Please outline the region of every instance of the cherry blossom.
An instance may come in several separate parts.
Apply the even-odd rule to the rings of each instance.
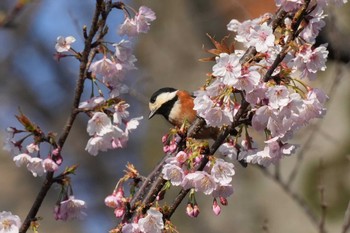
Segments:
[[[267,52],[268,49],[274,45],[275,36],[274,36],[272,28],[271,28],[266,22],[261,25],[254,27],[251,33],[249,42],[248,44],[255,47],[257,52]]]
[[[299,8],[304,2],[303,0],[275,0],[277,8],[278,7],[283,7],[284,10],[288,12],[291,11],[293,11]]]
[[[97,155],[99,151],[107,151],[110,147],[110,145],[106,142],[104,138],[100,136],[94,136],[96,137],[91,137],[88,141],[86,146],[85,149],[90,154],[95,156]]]
[[[1,213],[0,211],[0,232],[3,233],[14,233],[19,232],[19,230],[21,226],[21,221],[19,217],[20,216],[14,215],[10,212],[6,211],[2,211]]]
[[[119,30],[119,34],[122,35],[126,35],[130,37],[132,37],[136,36],[140,33],[146,33],[149,31],[150,27],[150,23],[156,19],[155,13],[149,8],[144,6],[141,6],[136,14],[135,18],[132,18],[126,17],[124,22],[121,26]]]
[[[138,223],[139,229],[143,232],[161,233],[164,228],[163,218],[163,214],[161,212],[154,208],[149,208],[151,209],[147,210],[147,213],[145,217],[139,219]]]
[[[269,106],[274,109],[277,109],[281,107],[287,106],[287,105],[289,102],[289,95],[290,93],[287,87],[281,85],[277,85],[273,87],[272,87],[267,90],[266,96],[268,97],[269,101]]]
[[[231,184],[227,184],[229,185],[218,185],[216,189],[213,191],[212,196],[215,198],[226,198],[230,196],[234,193],[234,190]]]
[[[128,60],[133,56],[132,51],[132,44],[129,40],[125,40],[123,39],[118,43],[114,43],[113,45],[115,48],[115,54],[114,54],[117,59],[123,62]]]
[[[10,127],[9,126],[6,130],[6,136],[4,142],[3,149],[9,152],[10,152],[11,155],[14,156],[18,155],[20,153],[20,149],[18,145],[17,145],[15,140],[13,139],[14,135],[14,129]]]
[[[70,50],[71,46],[71,44],[75,42],[77,40],[72,36],[64,37],[60,36],[58,37],[57,38],[57,42],[55,46],[56,51],[59,53],[66,52]]]
[[[29,154],[23,153],[16,155],[13,159],[13,160],[15,163],[17,167],[26,166],[30,163],[32,158]]]
[[[32,143],[28,145],[27,144],[26,148],[29,153],[39,152],[37,151],[39,151],[39,147],[38,144]]]
[[[162,170],[163,178],[166,180],[170,180],[171,184],[175,186],[179,186],[182,182],[184,177],[184,173],[182,169],[176,165],[172,164],[165,164],[165,165]]]
[[[99,105],[104,103],[105,101],[104,97],[100,96],[96,96],[91,98],[86,101],[84,101],[80,102],[79,107],[80,108],[85,108],[92,109]]]
[[[223,155],[230,159],[236,159],[237,157],[238,151],[236,145],[230,142],[228,142],[221,144],[221,145],[218,149],[219,152]]]
[[[46,172],[45,169],[43,162],[44,161],[40,158],[38,158],[34,157],[36,158],[31,158],[28,164],[27,165],[27,169],[32,173],[34,177],[41,176]]]
[[[113,131],[111,119],[105,113],[101,112],[95,112],[93,116],[88,122],[87,128],[87,132],[92,136],[95,135],[102,136]]]
[[[235,172],[233,168],[235,166],[231,163],[227,162],[222,159],[217,159],[216,158],[215,163],[211,169],[211,175],[213,178],[213,180],[221,185],[225,185],[229,184],[232,180],[232,176],[236,173]]]
[[[150,22],[154,21],[156,19],[156,15],[155,14],[150,8],[143,6],[142,5],[139,9],[139,12],[137,13],[135,18],[137,23],[137,32],[142,33],[146,33],[149,31],[150,27]]]
[[[307,78],[313,81],[316,77],[316,72],[320,71],[324,71],[326,68],[326,62],[328,54],[329,53],[324,45],[320,45],[320,46],[314,49],[310,48],[312,47],[308,45],[301,47],[294,61],[295,62],[295,66],[301,73],[301,77],[303,78]]]
[[[241,76],[241,65],[239,62],[239,57],[234,54],[221,53],[217,58],[216,56],[216,63],[213,67],[213,74],[214,76],[222,78],[222,82],[227,85],[233,85],[237,82],[237,78]]]
[[[184,179],[182,185],[184,189],[193,188],[194,188],[196,192],[201,192],[205,194],[205,195],[209,195],[215,190],[217,186],[215,181],[214,178],[204,171],[195,171],[195,172],[187,174]]]
[[[140,228],[139,230],[139,225],[136,223],[128,223],[124,225],[123,225],[122,229],[122,233],[141,233]]]
[[[107,81],[109,79],[107,78],[112,78],[117,77],[121,75],[122,65],[117,63],[106,57],[103,57],[102,59],[95,61],[90,65],[89,71],[96,75],[100,75],[104,77]],[[104,82],[107,83],[109,82]]]
[[[58,165],[51,159],[49,158],[47,158],[43,160],[43,166],[45,171],[48,172],[53,172],[57,170],[58,169]]]
[[[218,204],[216,199],[213,200],[213,204],[212,208],[215,215],[219,215],[221,212],[221,208]]]
[[[73,196],[69,196],[69,198],[68,199],[61,202],[60,203],[60,204],[55,207],[55,219],[57,220],[61,220],[65,221],[75,219],[81,219],[85,218],[86,214],[85,212],[86,206],[85,202],[82,200],[77,199]]]
[[[261,76],[257,70],[259,68],[252,66],[248,67],[250,68],[246,68],[242,69],[242,76],[238,77],[237,80],[237,81],[233,86],[239,90],[243,90],[247,92],[248,93],[254,90],[257,85],[259,84]]]

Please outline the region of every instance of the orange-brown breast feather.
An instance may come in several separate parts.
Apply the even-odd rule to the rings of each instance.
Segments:
[[[193,109],[194,107],[193,97],[187,92],[185,91],[178,91],[179,100],[181,101],[181,111],[182,115],[181,118],[182,124],[185,119],[190,123],[191,123],[196,119],[197,115],[196,111]]]
[[[185,119],[189,121],[189,123],[193,123],[197,117],[197,112],[193,109],[194,107],[193,97],[187,92],[185,91],[178,91],[179,100],[181,100],[181,108],[182,106],[181,112],[184,114],[179,118],[181,118],[179,122],[180,124],[179,126],[183,123]],[[206,139],[210,138],[216,140],[218,135],[219,135],[220,129],[215,127],[212,127],[204,126],[194,137],[198,139]]]

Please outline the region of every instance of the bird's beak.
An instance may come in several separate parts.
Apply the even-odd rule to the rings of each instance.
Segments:
[[[154,109],[153,111],[152,109],[149,115],[149,119],[151,119],[155,114],[157,109]]]

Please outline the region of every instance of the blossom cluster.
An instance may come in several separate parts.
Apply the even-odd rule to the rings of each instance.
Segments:
[[[161,232],[164,227],[163,216],[161,212],[155,208],[150,208],[147,212],[146,216],[136,218],[136,221],[133,223],[127,223],[123,225],[122,230],[123,233],[130,233],[153,232]],[[119,185],[113,193],[105,198],[105,205],[109,207],[114,209],[114,213],[117,218],[122,218],[126,211],[126,204],[128,201],[124,194],[123,188]]]
[[[199,192],[213,197],[215,205],[213,208],[215,214],[220,214],[220,206],[218,206],[216,199],[219,199],[223,205],[227,205],[227,198],[233,194],[233,188],[231,182],[235,172],[233,162],[228,162],[223,159],[212,156],[202,171],[197,169],[201,166],[204,155],[202,152],[206,145],[188,139],[185,151],[179,151],[172,157],[170,157],[166,160],[161,172],[163,176],[163,179],[167,180],[174,186],[179,186],[185,189],[190,189],[194,192]],[[199,209],[198,205],[194,199],[190,199],[189,205],[187,208],[187,214],[192,217],[196,217],[199,213]],[[166,143],[174,144],[173,140],[167,140],[171,142],[164,141],[163,143],[168,144]],[[178,138],[175,134],[173,138]],[[174,152],[168,151],[169,154]]]
[[[34,177],[41,176],[47,172],[53,172],[57,170],[62,161],[60,157],[58,149],[53,149],[51,153],[44,159],[40,157],[40,142],[31,142],[24,146],[24,141],[30,134],[26,135],[19,139],[15,139],[15,135],[27,132],[10,127],[7,130],[7,136],[4,144],[3,149],[8,151],[13,156],[13,160],[17,167],[26,166],[27,170],[31,172]]]
[[[271,14],[266,14],[256,19],[240,22],[234,19],[229,22],[226,29],[235,33],[235,40],[243,44],[246,48],[254,47],[256,52],[254,58],[247,62],[241,62],[244,52],[240,50],[235,50],[230,53],[223,51],[216,56],[210,83],[202,90],[196,92],[194,108],[200,117],[204,118],[208,126],[219,127],[231,125],[236,114],[241,107],[240,99],[244,99],[249,105],[249,113],[252,121],[248,124],[242,124],[238,126],[241,133],[228,139],[226,143],[221,146],[220,151],[228,157],[234,157],[249,163],[255,163],[265,166],[278,162],[282,157],[293,154],[297,146],[288,143],[298,129],[302,128],[313,119],[323,117],[326,112],[324,105],[328,97],[322,90],[310,86],[306,83],[316,79],[316,73],[325,70],[328,53],[326,45],[314,46],[315,39],[321,29],[325,24],[323,20],[325,16],[323,7],[328,4],[328,0],[313,6],[309,5],[308,21],[295,29],[295,22],[288,15],[295,15],[305,1],[285,1],[277,1],[277,5],[289,13],[279,25],[277,34],[270,24]],[[266,136],[263,149],[259,148],[254,140],[250,135],[253,130],[263,132]],[[276,59],[283,56],[283,60],[278,65],[274,64]],[[270,76],[265,75],[269,70]]]
[[[112,44],[113,49],[108,48],[109,43],[100,43],[98,52],[102,54],[102,58],[92,61],[89,70],[93,84],[99,88],[97,81],[107,88],[109,95],[105,95],[103,90],[99,89],[99,96],[94,96],[87,100],[80,103],[79,108],[83,111],[89,112],[90,119],[87,126],[87,132],[91,137],[88,142],[85,149],[91,154],[96,156],[101,151],[125,147],[129,137],[129,133],[139,125],[139,121],[142,117],[133,118],[129,119],[129,113],[126,109],[130,106],[119,98],[123,94],[128,93],[129,89],[127,85],[123,82],[128,72],[132,70],[136,69],[135,63],[137,60],[132,51],[132,42],[126,39],[122,39],[117,43]],[[138,12],[135,13],[135,17],[131,18],[125,6],[124,5],[125,19],[119,29],[119,34],[132,38],[142,33],[147,33],[150,28],[150,23],[156,19],[155,13],[151,9],[144,6],[140,7]],[[61,36],[57,38],[56,50],[58,53],[67,52],[76,52],[70,46],[76,40],[71,36],[65,38]]]
[[[92,62],[89,69],[94,80],[100,81],[109,91],[109,97],[98,96],[80,103],[79,108],[83,108],[89,110],[96,110],[96,106],[104,105],[106,107],[93,112],[92,116],[88,123],[87,131],[91,137],[86,146],[86,150],[93,155],[97,155],[99,151],[105,151],[109,149],[121,148],[125,147],[129,137],[129,133],[139,125],[139,121],[142,117],[133,118],[129,119],[129,113],[126,109],[130,106],[123,101],[111,101],[111,99],[115,99],[128,92],[128,86],[123,83],[127,72],[136,68],[135,63],[137,60],[132,51],[132,42],[123,38],[120,42],[112,44],[114,50],[113,54],[106,45],[101,45],[103,51],[110,51],[108,52],[103,52],[103,58]],[[155,13],[149,8],[141,6],[133,19],[126,15],[124,23],[120,26],[119,33],[130,37],[134,37],[141,33],[147,33],[150,28],[150,22],[156,19]]]
[[[140,34],[141,33],[147,33],[150,29],[150,23],[156,19],[156,15],[155,14],[150,8],[143,6],[141,6],[136,14],[134,18],[127,17],[121,26],[119,32],[122,35],[126,35],[130,37],[136,36]]]
[[[128,119],[130,113],[126,110],[130,105],[122,101],[116,104],[113,104],[113,114],[109,110],[110,114],[108,116],[107,113],[98,111],[92,113],[92,116],[87,125],[87,132],[91,137],[88,142],[85,149],[92,155],[97,155],[99,151],[106,151],[109,149],[124,148],[128,139],[129,135],[131,131],[137,128],[142,117]],[[86,101],[81,103],[80,107],[85,109],[88,107],[92,109],[96,107],[95,105],[97,102],[100,106],[106,103],[103,97],[98,97],[88,100],[93,103],[89,103]],[[121,128],[125,125],[124,129]]]

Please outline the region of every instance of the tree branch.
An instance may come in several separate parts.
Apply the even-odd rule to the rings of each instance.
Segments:
[[[59,150],[63,147],[70,132],[77,115],[79,114],[79,111],[76,111],[79,105],[81,96],[83,92],[84,86],[84,82],[87,75],[89,62],[94,58],[89,56],[92,48],[91,45],[93,40],[97,33],[99,28],[104,28],[106,16],[103,20],[99,20],[100,15],[104,12],[104,0],[96,0],[96,5],[94,15],[92,21],[90,30],[88,36],[85,40],[84,45],[85,43],[84,49],[81,55],[79,73],[79,77],[76,83],[75,92],[74,96],[72,109],[70,114],[65,125],[61,134],[58,140],[57,146]],[[54,182],[53,175],[55,174],[52,172],[48,172],[45,179],[43,184],[37,196],[20,229],[19,233],[26,233],[30,225],[31,221],[35,220],[37,214],[48,191],[51,187]]]

